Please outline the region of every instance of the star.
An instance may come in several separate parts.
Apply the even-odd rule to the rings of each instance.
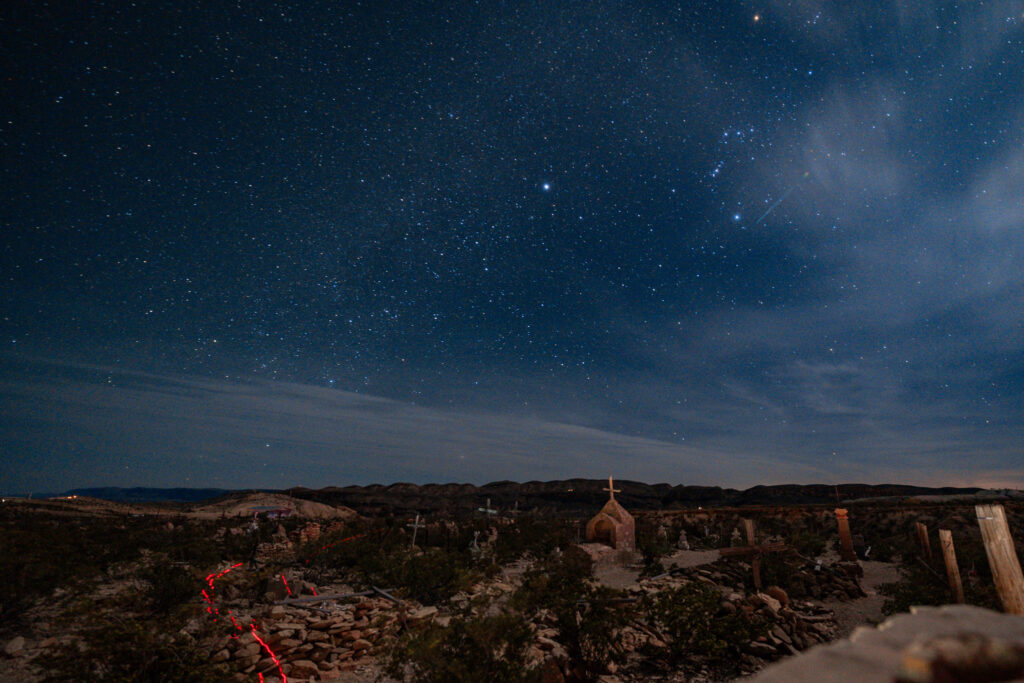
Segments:
[[[548,192],[546,191],[550,191],[551,187],[550,183],[543,183],[541,187],[543,191]]]

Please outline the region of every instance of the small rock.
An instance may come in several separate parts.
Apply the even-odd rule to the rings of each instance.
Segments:
[[[429,606],[412,611],[407,618],[412,621],[418,621],[430,618],[438,613],[437,607]]]
[[[765,593],[757,593],[756,595],[758,599],[766,605],[773,613],[777,613],[782,608],[782,604],[775,598]]]
[[[773,585],[765,589],[764,593],[772,597],[780,603],[782,607],[787,607],[790,601],[788,595],[785,590],[778,586]]]
[[[20,656],[24,651],[26,644],[25,638],[21,636],[17,636],[11,640],[5,645],[4,650],[5,654],[11,657]]]
[[[746,649],[753,654],[762,657],[771,657],[777,654],[776,649],[767,643],[756,641],[754,641],[747,644]]]
[[[299,677],[310,677],[319,673],[319,669],[315,663],[309,660],[298,660],[291,663],[288,672],[290,676]]]

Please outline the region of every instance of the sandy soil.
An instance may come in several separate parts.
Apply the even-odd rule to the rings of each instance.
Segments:
[[[864,574],[860,582],[867,596],[859,599],[845,602],[834,601],[821,604],[834,611],[837,624],[837,639],[849,636],[857,626],[878,624],[883,618],[881,608],[885,597],[877,593],[877,588],[883,584],[900,580],[896,564],[873,561],[860,561]]]
[[[625,566],[615,560],[615,555],[613,551],[607,555],[595,558],[594,576],[600,583],[611,588],[624,589],[636,585],[641,570]],[[662,564],[667,570],[674,565],[678,567],[692,567],[710,563],[719,559],[719,550],[691,551],[679,550],[669,556],[662,558]]]

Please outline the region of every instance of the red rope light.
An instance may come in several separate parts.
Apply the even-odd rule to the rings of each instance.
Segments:
[[[283,671],[282,665],[276,655],[265,641],[261,639],[257,632],[257,627],[254,621],[251,624],[251,628],[253,636],[267,652],[276,665],[281,676],[281,683],[287,683],[287,678]],[[260,675],[260,680],[263,681],[262,674]]]
[[[281,574],[281,578],[285,588],[289,596],[293,596],[293,594],[289,586],[285,576],[284,574]]]
[[[209,588],[209,593],[205,588],[200,591],[207,605],[206,609],[208,613],[214,616],[214,621],[218,621],[219,609],[215,604],[215,581],[244,564],[238,563],[222,571],[209,574],[205,580]],[[269,655],[277,667],[281,677],[281,683],[288,683],[279,659],[269,646],[257,633],[257,627],[254,620],[250,626],[254,638]],[[243,627],[237,621],[229,609],[227,613],[237,631],[244,631]],[[258,673],[259,682],[264,683],[264,677],[262,673]],[[287,589],[287,581],[282,573],[282,578]],[[232,634],[230,638],[237,639],[237,634]]]

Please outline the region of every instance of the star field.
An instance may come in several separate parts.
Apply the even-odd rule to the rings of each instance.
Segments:
[[[1021,483],[1020,407],[1024,390],[1024,95],[1024,15],[1018,3],[863,3],[854,7],[784,2],[626,4],[594,3],[254,3],[227,4],[99,2],[79,9],[39,4],[4,10],[0,25],[2,162],[0,268],[4,290],[0,334],[13,378],[0,400],[10,407],[27,400],[17,386],[75,367],[179,379],[354,392],[432,410],[533,419],[774,462],[781,478],[937,479]],[[29,486],[33,459],[63,463],[62,445],[25,437],[24,426],[8,418],[0,429],[19,462],[9,485]],[[103,476],[152,484],[129,465]],[[623,451],[621,471],[640,466],[644,454]],[[439,465],[416,470],[423,479],[454,475]],[[565,463],[565,477],[587,470],[585,460]],[[746,476],[723,464],[720,484]],[[247,458],[247,448],[226,441],[220,449]],[[676,481],[668,466],[642,475]],[[401,468],[364,476],[405,479]],[[84,464],[76,485],[100,476]],[[492,462],[511,462],[496,445]],[[511,465],[500,474],[525,480]]]

